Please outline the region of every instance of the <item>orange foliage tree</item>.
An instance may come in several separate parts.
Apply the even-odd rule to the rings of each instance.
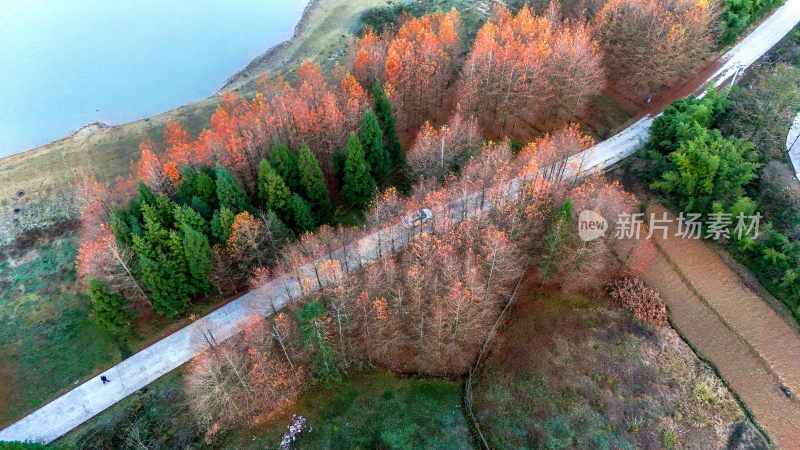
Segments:
[[[281,78],[259,82],[260,91],[249,100],[227,90],[222,96],[219,106],[210,118],[211,126],[203,131],[193,141],[185,128],[173,120],[167,123],[165,134],[166,150],[159,155],[148,141],[141,144],[141,155],[135,170],[138,177],[159,193],[170,193],[179,179],[180,170],[186,165],[198,167],[220,164],[229,169],[251,194],[256,191],[259,161],[269,156],[269,151],[275,142],[282,142],[297,150],[303,141],[315,152],[328,177],[333,175],[332,153],[343,146],[350,132],[356,130],[364,111],[369,103],[369,96],[353,75],[346,72],[336,72],[333,83],[326,80],[317,64],[308,60],[299,66],[297,83],[294,87]]]
[[[130,300],[149,303],[148,298],[134,275],[135,267],[135,260],[132,250],[119,244],[107,224],[101,224],[98,228],[98,232],[90,237],[85,237],[78,250],[78,255],[76,261],[76,269],[83,282],[93,278],[103,281],[111,292],[122,295]]]
[[[173,190],[173,182],[176,180],[170,177],[175,174],[170,171],[165,171],[165,166],[155,151],[152,145],[149,141],[144,141],[140,143],[140,158],[136,170],[136,176],[151,188],[155,193],[166,194],[171,194]]]
[[[446,13],[439,13],[418,18],[409,18],[403,22],[396,35],[388,46],[384,72],[386,93],[392,103],[397,118],[398,128],[413,131],[421,125],[426,117],[433,117],[440,112],[443,97],[453,73],[453,60],[460,47],[458,32],[460,25],[460,15],[454,9]]]
[[[414,143],[406,155],[406,160],[415,177],[422,176],[426,177],[441,178],[451,172],[454,165],[460,165],[480,148],[481,138],[476,119],[465,119],[458,109],[446,125],[436,129],[426,122],[418,133]]]
[[[480,29],[462,72],[460,100],[467,111],[476,115],[486,129],[497,130],[501,136],[511,120],[513,127],[519,119],[530,122],[552,119],[563,119],[580,113],[590,98],[604,88],[604,78],[599,54],[585,24],[578,22],[561,22],[557,9],[538,17],[526,6],[515,16],[502,5],[495,8],[494,18]]]
[[[571,124],[552,133],[539,138],[524,147],[521,152],[521,161],[530,161],[535,160],[541,175],[551,186],[556,186],[561,184],[568,173],[577,173],[582,169],[581,165],[583,161],[579,160],[570,168],[570,157],[578,154],[594,145],[594,140],[589,136],[583,134],[577,124]]]
[[[379,37],[371,28],[364,32],[360,38],[353,38],[348,47],[347,64],[351,67],[354,75],[363,86],[370,86],[376,83],[383,83],[386,57],[388,46],[394,36],[387,30]]]
[[[640,97],[652,95],[675,81],[677,77],[687,74],[700,65],[711,52],[714,44],[713,31],[717,8],[715,1],[675,0],[609,0],[594,19],[593,33],[602,50],[605,68],[613,82],[627,93]]]

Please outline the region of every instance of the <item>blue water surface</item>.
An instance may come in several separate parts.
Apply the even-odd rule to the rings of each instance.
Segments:
[[[261,53],[290,36],[308,0],[0,0],[0,157],[29,149],[68,135],[83,125],[96,121],[119,124],[150,116],[212,94],[232,75]]]

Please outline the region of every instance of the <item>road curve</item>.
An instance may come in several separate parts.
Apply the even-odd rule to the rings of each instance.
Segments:
[[[202,335],[211,334],[218,343],[238,333],[246,320],[253,312],[267,317],[301,294],[301,287],[295,278],[283,277],[274,280],[261,288],[247,293],[235,300],[153,344],[104,372],[112,383],[102,384],[99,374],[15,423],[0,432],[0,441],[30,441],[46,443],[52,442],[124,398],[187,362],[196,354],[204,350]],[[788,1],[719,60],[720,69],[707,80],[698,84],[697,90],[701,90],[711,82],[721,85],[729,80],[734,83],[737,73],[748,67],[789,33],[800,20],[800,0]],[[617,135],[574,157],[573,161],[579,163],[584,174],[605,169],[636,152],[646,140],[653,117],[645,116]],[[388,252],[397,251],[415,237],[396,225],[378,231],[363,238],[344,249],[337,250],[330,256],[340,261],[343,267],[358,267],[370,263]],[[477,193],[467,198],[460,207],[465,215],[477,214],[487,207]],[[329,258],[323,258],[300,268],[308,277],[315,280],[315,268]]]

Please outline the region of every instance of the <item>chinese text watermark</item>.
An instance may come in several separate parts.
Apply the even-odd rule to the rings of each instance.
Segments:
[[[649,239],[655,236],[665,239],[672,237],[687,239],[709,239],[717,241],[727,241],[733,237],[740,241],[747,237],[754,239],[758,239],[760,228],[761,214],[748,215],[741,213],[735,216],[730,213],[711,213],[704,215],[697,213],[687,213],[681,212],[678,217],[670,216],[667,212],[647,214],[641,213],[620,213],[614,223],[613,238],[618,239],[639,239],[643,237]],[[594,240],[605,235],[610,227],[608,221],[599,213],[589,210],[583,210],[578,216],[578,230],[580,238],[586,242]]]

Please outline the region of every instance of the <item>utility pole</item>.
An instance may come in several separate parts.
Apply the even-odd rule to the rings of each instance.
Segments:
[[[444,158],[445,138],[445,134],[447,131],[448,127],[446,125],[441,128],[441,134],[440,155],[440,167],[444,168]]]

